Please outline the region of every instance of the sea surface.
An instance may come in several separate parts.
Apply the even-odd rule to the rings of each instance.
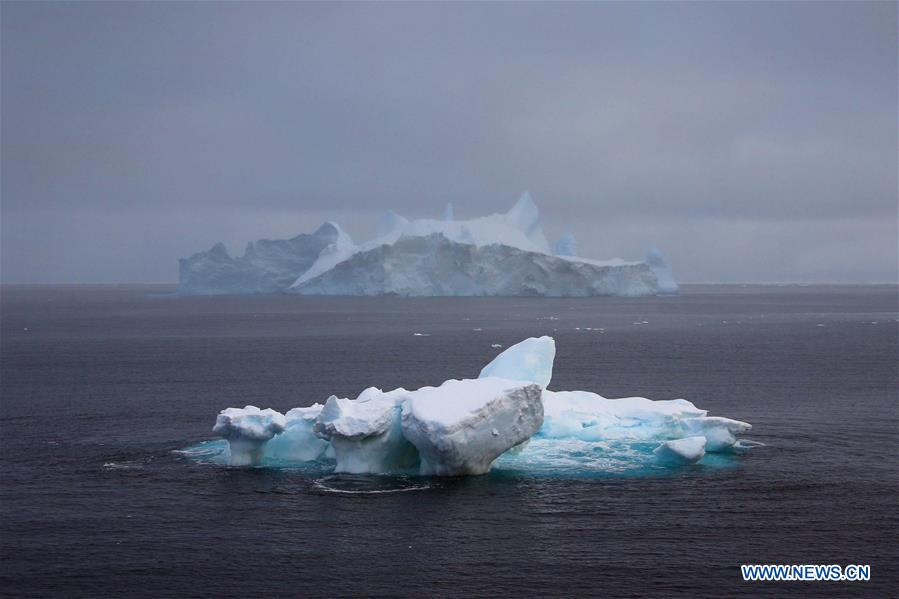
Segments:
[[[629,299],[389,298],[321,298],[282,296],[177,297],[172,286],[4,286],[0,287],[0,593],[4,596],[158,597],[497,596],[889,596],[899,596],[899,329],[896,286],[686,286],[678,297]],[[712,413],[753,423],[749,439],[765,443],[725,468],[698,466],[672,470],[664,475],[557,476],[498,468],[485,476],[444,479],[328,476],[290,468],[236,469],[191,461],[178,451],[208,439],[219,409],[250,404],[282,410],[322,401],[332,394],[353,397],[367,386],[413,388],[476,375],[500,350],[526,337],[544,334],[557,339],[553,389],[595,391],[607,397],[685,398]],[[739,566],[744,563],[871,564],[870,583],[743,583]]]

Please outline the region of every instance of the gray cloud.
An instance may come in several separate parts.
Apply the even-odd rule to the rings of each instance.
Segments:
[[[505,210],[527,186],[542,209],[549,234],[575,231],[587,255],[638,257],[652,244],[665,250],[682,281],[895,281],[897,252],[897,65],[895,3],[469,3],[465,4],[355,3],[6,3],[2,7],[2,272],[3,281],[174,281],[177,258],[223,239],[235,251],[252,238],[293,235],[332,217],[361,239],[374,232],[373,218],[389,207],[413,217],[436,215],[452,200],[460,217]]]

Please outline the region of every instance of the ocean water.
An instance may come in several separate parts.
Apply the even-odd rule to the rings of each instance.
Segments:
[[[197,297],[176,297],[168,286],[1,286],[0,308],[0,594],[7,596],[506,596],[785,596],[895,596],[899,591],[899,404],[897,294],[895,286],[687,286],[679,297],[620,299]],[[664,472],[625,472],[603,476],[527,471],[502,465],[486,476],[452,479],[335,476],[313,468],[234,469],[190,460],[177,451],[213,438],[210,429],[220,408],[252,404],[284,410],[338,395],[352,397],[367,386],[412,388],[473,375],[504,346],[541,333],[555,336],[558,350],[552,388],[592,390],[608,397],[686,398],[705,410],[754,424],[749,438],[766,444],[741,458]],[[740,563],[871,564],[872,580],[866,583],[743,583]]]

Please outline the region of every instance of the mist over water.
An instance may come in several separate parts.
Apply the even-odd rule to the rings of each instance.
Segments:
[[[686,287],[679,297],[566,299],[448,298],[327,298],[280,296],[176,297],[169,286],[1,286],[0,291],[0,437],[0,593],[12,596],[63,594],[103,596],[212,594],[217,596],[389,594],[529,594],[782,596],[786,592],[842,596],[890,594],[899,582],[896,454],[897,406],[897,293],[894,286]],[[323,401],[330,394],[354,397],[366,386],[414,388],[472,376],[505,346],[542,333],[555,337],[558,351],[551,388],[591,390],[608,397],[686,398],[704,410],[753,423],[750,439],[766,443],[726,467],[711,465],[671,470],[662,476],[634,473],[611,476],[530,472],[501,463],[489,475],[467,478],[353,477],[311,467],[236,469],[189,460],[176,451],[214,438],[210,429],[220,408],[250,404],[281,410]],[[739,563],[870,563],[871,583],[743,584]]]

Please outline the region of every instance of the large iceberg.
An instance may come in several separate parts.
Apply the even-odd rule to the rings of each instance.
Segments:
[[[650,268],[656,276],[657,282],[657,293],[660,295],[673,295],[678,293],[679,287],[674,278],[671,270],[667,263],[664,259],[661,252],[658,248],[652,248],[647,255],[645,262]]]
[[[180,260],[179,292],[187,294],[225,294],[272,293],[284,290],[296,280],[298,273],[306,272],[317,262],[326,260],[332,254],[345,255],[348,247],[353,247],[352,239],[335,223],[327,222],[312,234],[301,234],[289,240],[259,240],[248,244],[243,256],[231,257],[222,243],[218,243],[210,249]]]
[[[402,236],[394,243],[380,245],[370,250],[358,252],[313,278],[302,277],[289,291],[311,295],[495,296],[524,296],[577,297],[603,295],[633,296],[652,295],[656,293],[656,277],[646,264],[624,264],[612,265],[573,260],[497,244],[483,246],[452,241],[442,234],[435,233],[425,236]]]
[[[389,210],[380,221],[376,239],[357,245],[334,223],[325,223],[317,232],[287,240],[263,240],[249,244],[244,256],[232,258],[221,244],[180,261],[180,292],[190,294],[287,292],[312,295],[501,296],[585,296],[608,295],[639,296],[673,292],[676,288],[667,266],[656,267],[646,261],[594,260],[578,256],[577,245],[572,235],[563,236],[552,249],[540,224],[539,211],[527,191],[508,212],[458,221],[450,204],[441,219],[409,220]]]
[[[477,379],[448,380],[438,386],[384,391],[371,386],[354,399],[331,397],[323,404],[290,410],[286,415],[253,407],[223,409],[213,430],[228,441],[228,463],[235,466],[260,466],[268,461],[279,464],[330,463],[335,472],[361,474],[473,475],[487,473],[498,460],[512,468],[538,467],[550,460],[552,464],[577,462],[603,466],[610,458],[648,461],[663,467],[691,465],[701,461],[707,453],[739,453],[757,444],[737,438],[752,429],[748,423],[721,417],[712,417],[685,399],[653,400],[640,397],[609,399],[588,391],[553,391],[546,388],[551,383],[556,344],[551,337],[529,338],[503,351],[483,369]]]

